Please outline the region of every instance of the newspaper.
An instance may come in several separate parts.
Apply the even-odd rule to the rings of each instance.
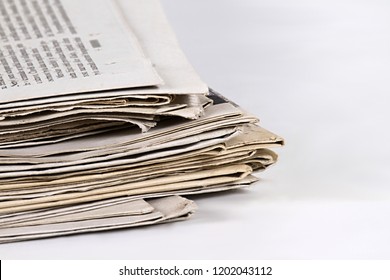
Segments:
[[[72,173],[58,180],[52,177],[45,176],[43,182],[39,180],[34,182],[29,181],[25,182],[15,181],[2,185],[3,195],[0,200],[11,200],[0,203],[0,213],[8,213],[14,211],[37,209],[41,207],[51,207],[79,202],[93,201],[101,199],[117,197],[127,195],[135,195],[180,189],[189,189],[201,186],[210,186],[223,183],[230,183],[243,178],[251,173],[253,169],[265,168],[276,161],[276,155],[264,147],[263,139],[255,140],[253,136],[247,137],[249,131],[254,129],[248,127],[243,129],[241,135],[232,138],[224,142],[223,151],[217,156],[208,149],[205,153],[185,153],[181,155],[188,162],[181,160],[178,164],[177,157],[169,162],[169,157],[162,157],[163,162],[152,165],[150,161],[144,161],[145,167],[137,168],[137,163],[130,167],[126,165],[125,170],[118,172],[108,170],[102,175],[78,174]],[[115,168],[125,168],[120,165]]]
[[[177,196],[170,196],[163,198],[151,199],[147,201],[141,200],[136,200],[113,206],[109,205],[98,210],[89,210],[76,214],[63,216],[59,216],[53,219],[34,220],[34,222],[25,222],[21,221],[11,227],[3,226],[0,227],[0,243],[3,243],[58,236],[98,231],[102,231],[116,229],[150,225],[176,221],[187,219],[196,209],[196,205],[190,200]],[[138,211],[142,208],[142,212]]]
[[[151,61],[145,56],[136,38],[132,33],[114,2],[110,0],[86,0],[82,1],[44,0],[29,1],[23,0],[14,1],[0,1],[0,9],[4,23],[1,34],[0,57],[3,70],[0,76],[0,103],[7,103],[17,101],[76,93],[145,86],[153,86],[164,83],[153,67]]]
[[[102,141],[97,141],[98,137],[92,137],[90,141],[84,141],[84,146],[65,143],[56,144],[50,148],[42,146],[47,155],[36,154],[42,150],[39,146],[21,150],[16,149],[4,150],[3,163],[0,167],[0,175],[3,179],[0,188],[2,192],[0,198],[0,214],[5,214],[71,205],[127,196],[147,197],[152,194],[158,194],[192,190],[204,187],[210,188],[224,184],[232,184],[245,178],[255,169],[262,169],[276,162],[276,155],[266,148],[282,145],[283,139],[251,123],[256,122],[255,118],[246,115],[240,108],[225,100],[219,100],[220,103],[207,107],[205,116],[195,121],[170,122],[150,133],[136,134],[131,139],[127,134],[122,138],[109,136]],[[63,149],[65,144],[78,149],[71,155],[72,150]],[[14,157],[18,154],[30,157]],[[23,165],[23,161],[29,164]]]
[[[113,100],[117,102],[103,103],[99,102],[91,103],[74,104],[71,106],[61,106],[18,112],[5,112],[2,116],[0,112],[0,127],[2,130],[0,133],[0,148],[33,146],[44,144],[64,141],[73,138],[83,137],[87,134],[97,134],[107,131],[107,128],[115,129],[116,128],[128,128],[134,125],[144,133],[155,126],[157,121],[161,118],[171,116],[177,116],[189,119],[195,119],[204,114],[204,108],[211,104],[211,100],[208,97],[200,96],[183,95],[169,98],[168,104],[158,105],[153,103],[149,106],[142,102],[138,105],[125,99]]]
[[[99,0],[103,5],[96,5],[94,0],[80,1],[52,0],[58,4],[67,5],[69,1],[73,5],[82,5],[84,9],[78,9],[78,11],[85,11],[85,8],[89,11],[89,6],[93,7],[101,13],[107,13],[103,6],[111,6],[112,17],[121,12],[123,20],[118,16],[116,24],[119,29],[125,30],[128,35],[124,37],[140,47],[143,51],[144,55],[150,59],[154,68],[163,81],[159,86],[111,91],[113,90],[105,91],[101,86],[93,91],[81,90],[70,95],[64,95],[65,92],[50,96],[46,95],[45,98],[37,98],[42,94],[37,90],[28,95],[33,95],[26,101],[16,101],[21,98],[0,96],[0,108],[11,108],[29,106],[39,104],[52,104],[70,100],[74,101],[79,100],[146,94],[156,95],[157,94],[198,94],[205,95],[208,90],[207,86],[199,77],[190,64],[181,50],[176,40],[175,36],[166,19],[160,3],[156,0],[144,1],[137,1],[133,0],[127,1]],[[86,18],[84,12],[72,12],[72,17],[77,18],[77,22],[84,26],[83,22]],[[105,83],[114,82],[119,82],[115,79],[104,79]],[[130,56],[126,55],[119,58],[128,61]],[[84,87],[87,81],[83,80],[78,85]],[[91,44],[87,46],[93,51],[97,51]],[[124,77],[121,81],[127,81],[129,77]],[[113,27],[108,30],[111,36]],[[148,24],[145,24],[145,18],[148,18]],[[21,2],[28,2],[24,0],[18,0]],[[115,63],[110,66],[115,68]],[[100,76],[100,82],[104,81]],[[10,90],[5,88],[3,91]],[[43,0],[39,2],[48,2]],[[110,58],[113,52],[109,54]],[[107,89],[113,89],[108,86]],[[87,36],[84,40],[88,40]]]
[[[0,98],[0,147],[20,147],[64,141],[69,139],[87,135],[93,135],[106,132],[109,128],[131,126],[136,126],[144,132],[155,126],[159,117],[174,116],[195,119],[203,114],[203,109],[209,101],[203,96],[207,92],[207,88],[192,68],[180,50],[158,2],[145,3],[142,1],[122,4],[126,6],[128,13],[124,13],[124,9],[119,2],[108,0],[74,2],[63,0],[42,0],[32,3],[21,0],[2,4],[2,9],[5,18],[10,20],[9,30],[5,30],[0,49],[21,46],[44,53],[40,55],[42,62],[32,60],[30,52],[24,55],[30,60],[23,62],[16,51],[11,60],[14,64],[7,68],[9,55],[3,54],[3,65],[8,77],[14,77],[13,86],[3,86]],[[42,81],[37,84],[25,80],[30,78],[31,67],[35,67],[37,75],[52,76],[66,70],[69,75],[74,75],[66,66],[72,67],[71,62],[76,63],[79,68],[83,66],[77,50],[73,50],[69,39],[88,41],[84,48],[88,53],[83,55],[92,59],[97,57],[96,68],[102,64],[102,72],[96,77],[73,77],[70,82],[64,78],[47,81],[39,77]],[[140,82],[134,85],[119,86],[115,83],[122,82],[131,83],[129,70],[137,71],[137,60],[147,61],[155,76],[157,72],[165,78],[158,83],[142,83],[142,79],[148,79],[147,73],[133,74],[134,80]],[[152,99],[163,94],[171,100],[158,108],[150,108],[136,101],[137,96],[144,95]],[[53,50],[65,49],[67,53],[54,54],[50,44],[57,41],[66,43]],[[37,13],[28,24],[24,23],[30,12],[37,10],[49,13],[46,17]],[[92,15],[87,21],[80,11],[87,10],[88,6],[93,6]],[[21,34],[12,28],[14,19],[18,24],[26,27]],[[145,12],[150,18],[150,24],[145,28],[144,20],[139,15]],[[120,98],[125,105],[112,104],[112,100]],[[33,32],[43,29],[48,33],[41,32],[43,37],[39,37]],[[18,85],[19,76],[26,85]],[[126,90],[111,90],[126,86]],[[138,34],[139,42],[134,34],[133,29]],[[94,79],[98,82],[99,87],[94,86]],[[59,65],[59,70],[50,64]],[[136,16],[133,10],[139,10]],[[134,91],[128,89],[136,86]],[[45,70],[36,69],[42,66]],[[176,97],[171,94],[182,95]],[[38,65],[27,66],[34,63]]]
[[[278,157],[271,149],[283,145],[284,141],[281,137],[259,126],[259,119],[204,84],[183,55],[158,1],[126,0],[71,1],[67,0],[38,0],[30,2],[16,0],[14,4],[10,1],[0,3],[0,19],[6,23],[5,41],[1,41],[0,49],[22,45],[40,51],[48,51],[36,45],[81,40],[88,45],[87,52],[102,72],[94,78],[102,84],[94,84],[94,79],[76,77],[63,86],[57,79],[49,82],[2,88],[4,95],[0,97],[0,243],[167,222],[187,218],[195,209],[194,203],[180,196],[223,191],[246,187],[257,181],[254,171],[263,171],[276,162]],[[17,28],[18,41],[10,35],[12,25],[23,23],[24,17],[17,17],[18,13],[28,14],[27,9],[46,11],[45,15],[34,14],[25,30]],[[53,30],[40,38],[25,38],[35,21],[40,30]],[[84,20],[81,12],[93,5],[91,18]],[[11,71],[26,71],[26,65],[21,64]],[[76,59],[76,54],[71,52],[71,45],[66,45],[70,58]],[[15,82],[25,81],[20,74]],[[59,61],[55,56],[46,63]],[[102,21],[93,25],[102,13]],[[112,34],[112,42],[106,42]]]
[[[129,142],[128,134],[121,139],[118,135],[110,138],[110,134],[106,134],[107,138],[103,138],[101,142],[97,137],[91,137],[91,141],[78,142],[64,147],[69,142],[73,143],[73,141],[64,142],[50,147],[33,147],[35,152],[39,152],[42,156],[42,148],[47,153],[52,151],[57,156],[53,156],[50,164],[50,158],[31,159],[30,163],[36,161],[35,165],[27,164],[23,165],[20,161],[17,165],[8,164],[7,159],[2,160],[8,165],[0,165],[0,178],[4,178],[37,175],[44,175],[84,170],[133,163],[142,160],[150,160],[176,154],[183,151],[189,151],[211,146],[217,144],[222,143],[224,139],[219,138],[202,141],[199,138],[199,129],[207,132],[208,127],[216,129],[220,124],[222,128],[229,125],[234,127],[243,122],[251,122],[253,119],[240,118],[229,120],[226,115],[221,115],[226,118],[218,122],[218,118],[210,118],[211,124],[206,120],[203,122],[204,128],[201,121],[196,128],[190,125],[191,122],[185,122],[186,126],[182,126],[168,125],[163,128],[157,128],[151,135],[160,137],[147,141],[149,135],[141,134],[140,138],[133,138],[133,140],[139,140],[134,147]],[[263,140],[265,144],[272,144],[273,142],[277,145],[283,142],[281,138],[262,129],[257,135],[266,137]],[[18,151],[8,150],[4,151],[4,156],[8,151],[14,157],[16,153],[29,155],[25,148]],[[187,129],[190,131],[194,129],[196,133],[196,137],[190,138]],[[167,135],[165,141],[160,145],[153,140],[157,139],[161,143],[163,135]],[[80,153],[70,154],[75,148],[80,151],[90,151]],[[61,156],[57,153],[66,153],[63,157],[61,162]],[[175,146],[184,146],[184,148],[174,149]],[[119,147],[116,145],[124,143],[128,144]],[[189,141],[196,142],[191,147]],[[162,150],[159,154],[153,151]],[[171,131],[179,131],[176,135]],[[185,143],[180,138],[184,136]],[[138,154],[142,154],[139,157],[133,157]],[[181,130],[177,130],[178,126]],[[36,153],[33,157],[37,157]],[[221,107],[217,105],[215,107]]]

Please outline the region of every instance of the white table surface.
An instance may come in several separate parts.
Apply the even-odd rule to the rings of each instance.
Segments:
[[[284,137],[287,145],[277,150],[280,156],[279,163],[260,175],[261,181],[249,189],[220,194],[195,197],[200,209],[189,221],[149,227],[0,245],[0,259],[259,259],[367,259],[390,258],[390,149],[389,114],[390,96],[390,1],[304,0],[293,1],[219,0],[206,1],[184,0],[178,1],[164,0],[163,4],[185,52],[203,79],[211,86],[261,118],[262,125]]]

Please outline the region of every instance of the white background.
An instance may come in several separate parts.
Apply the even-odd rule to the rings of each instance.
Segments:
[[[276,165],[260,175],[261,181],[250,189],[214,195],[195,197],[200,209],[189,221],[135,229],[0,245],[0,258],[93,259],[365,259],[390,258],[390,134],[389,130],[390,26],[390,1],[302,0],[297,1],[203,0],[163,0],[167,15],[186,54],[203,79],[211,86],[259,117],[263,126],[284,137],[287,145],[277,150],[281,158]]]

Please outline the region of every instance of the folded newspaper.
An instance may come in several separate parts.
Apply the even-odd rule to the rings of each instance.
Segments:
[[[229,190],[248,186],[257,180],[252,172],[266,169],[278,159],[271,148],[283,145],[283,139],[258,125],[258,119],[205,85],[184,56],[157,0],[87,0],[81,1],[61,0],[11,1],[0,1],[0,189],[0,243],[63,235],[155,224],[186,219],[196,210],[195,203],[182,196]]]

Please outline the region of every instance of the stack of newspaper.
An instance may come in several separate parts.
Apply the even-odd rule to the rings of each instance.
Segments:
[[[158,2],[154,0],[86,0],[80,1],[62,0],[0,1],[0,70],[0,243],[61,235],[153,224],[184,219],[190,216],[196,208],[195,203],[181,196],[186,195],[227,190],[247,186],[256,181],[252,171],[265,169],[276,161],[277,155],[269,149],[284,144],[281,138],[257,125],[258,119],[206,86],[192,68],[181,51]]]

